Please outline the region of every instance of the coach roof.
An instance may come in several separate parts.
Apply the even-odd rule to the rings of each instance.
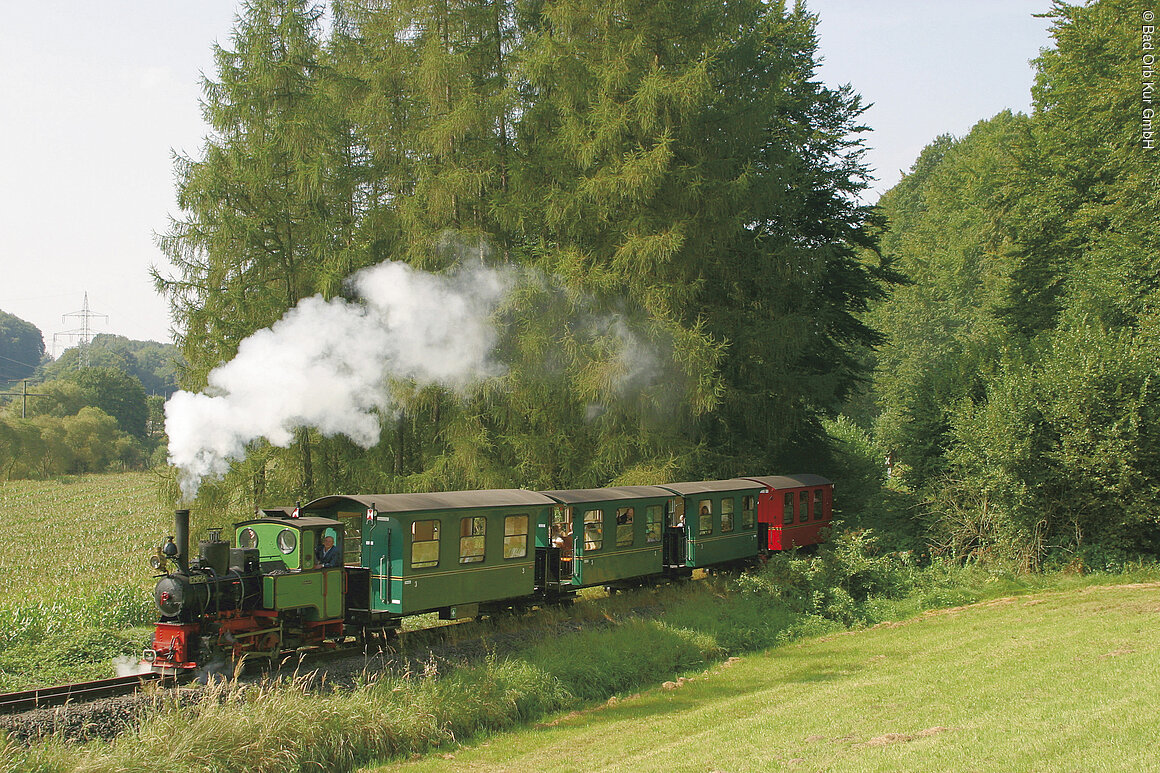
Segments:
[[[520,489],[491,489],[493,490],[414,493],[340,495],[325,496],[307,504],[303,509],[313,511],[328,510],[345,502],[353,503],[361,509],[373,508],[380,513],[399,513],[529,506],[552,506],[555,501],[541,494]]]
[[[763,484],[753,479],[734,478],[725,480],[684,482],[680,483],[664,484],[663,487],[677,494],[686,495],[716,492],[744,490],[754,490],[762,488]]]
[[[665,488],[658,486],[624,486],[592,489],[558,490],[545,491],[539,492],[565,504],[653,498],[667,498],[672,496],[672,492]]]
[[[832,481],[816,474],[800,474],[796,475],[752,477],[748,479],[761,483],[770,488],[779,490],[784,489],[831,485]]]

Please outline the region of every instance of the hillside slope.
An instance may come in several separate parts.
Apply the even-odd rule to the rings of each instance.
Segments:
[[[399,765],[368,767],[366,771],[567,771],[948,770],[1156,770],[1160,732],[1155,721],[1160,705],[1160,636],[1160,582],[1037,594],[933,612],[905,622],[793,644],[726,664],[689,680],[555,719],[528,730],[495,737],[486,742]]]

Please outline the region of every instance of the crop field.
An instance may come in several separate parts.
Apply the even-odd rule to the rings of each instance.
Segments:
[[[907,621],[794,643],[727,663],[655,689],[545,719],[533,727],[400,764],[365,767],[365,773],[459,771],[563,771],[956,770],[1017,771],[1066,770],[1156,770],[1160,731],[1155,720],[1160,708],[1160,636],[1160,582],[1041,593],[931,612]]]
[[[20,480],[0,482],[0,604],[38,599],[52,602],[64,596],[93,596],[121,584],[148,588],[152,572],[147,563],[149,552],[172,528],[172,513],[158,504],[156,477],[149,472],[83,476],[43,481]]]
[[[172,528],[172,514],[158,503],[156,477],[146,472],[71,477],[45,481],[7,481],[0,483],[0,691],[113,675],[113,656],[141,651],[144,632],[134,627],[148,623],[153,613],[150,590],[153,574],[147,562],[151,550]]]

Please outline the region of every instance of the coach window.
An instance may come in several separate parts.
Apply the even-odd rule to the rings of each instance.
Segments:
[[[584,515],[584,552],[599,550],[602,546],[603,520],[603,513],[600,509],[586,511]]]
[[[633,525],[634,517],[634,508],[628,507],[624,508],[619,508],[616,512],[617,533],[616,534],[616,544],[618,547],[631,546],[634,540]]]
[[[333,516],[342,522],[344,527],[344,538],[340,545],[343,555],[343,564],[348,565],[360,566],[362,559],[361,555],[362,543],[362,525],[365,520],[365,511],[354,512],[340,511]]]
[[[748,530],[755,528],[755,521],[754,498],[751,494],[742,498],[742,529]]]
[[[792,524],[794,520],[794,495],[791,491],[784,494],[783,501],[783,524]]]
[[[824,510],[823,505],[823,493],[821,489],[816,489],[813,494],[813,520],[817,521],[823,519],[823,514]]]
[[[485,553],[486,518],[481,516],[469,517],[461,518],[459,563],[463,564],[480,562],[484,561]]]
[[[805,523],[809,521],[810,492],[808,490],[799,492],[799,518],[800,522]]]
[[[440,521],[432,519],[412,522],[412,549],[411,568],[417,568],[433,567],[438,565],[439,557]]]
[[[552,532],[554,536],[562,536],[565,534],[571,535],[572,531],[572,522],[573,512],[571,507],[562,506],[558,506],[553,510],[552,519]]]
[[[362,545],[361,524],[356,520],[346,522],[344,531],[343,552],[343,561],[344,565],[360,566],[362,562],[362,557],[361,553]]]
[[[702,536],[712,534],[712,502],[708,499],[698,502],[699,524],[698,534]]]
[[[660,542],[662,537],[663,509],[661,505],[653,505],[646,508],[646,542],[651,544]]]
[[[526,557],[527,553],[528,527],[528,516],[524,514],[505,517],[504,546],[504,558],[509,559]]]
[[[733,532],[734,528],[734,511],[735,501],[733,497],[724,497],[721,502],[721,533],[728,533]]]

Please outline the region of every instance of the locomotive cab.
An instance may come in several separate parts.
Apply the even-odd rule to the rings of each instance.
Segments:
[[[308,628],[320,625],[330,628],[324,636],[341,636],[341,619],[343,615],[344,572],[341,567],[325,567],[317,560],[324,538],[330,537],[338,544],[342,545],[344,525],[340,520],[321,517],[282,518],[275,517],[249,520],[235,524],[235,539],[240,548],[257,551],[262,577],[262,606],[266,609],[275,610],[288,619],[300,620],[302,625]],[[319,637],[304,632],[305,640],[314,644]]]
[[[320,567],[317,560],[319,550],[324,538],[330,537],[339,545],[343,544],[344,524],[338,520],[318,517],[286,518],[275,517],[250,520],[235,525],[235,542],[240,548],[258,550],[259,559],[263,572],[290,571],[309,571]]]

